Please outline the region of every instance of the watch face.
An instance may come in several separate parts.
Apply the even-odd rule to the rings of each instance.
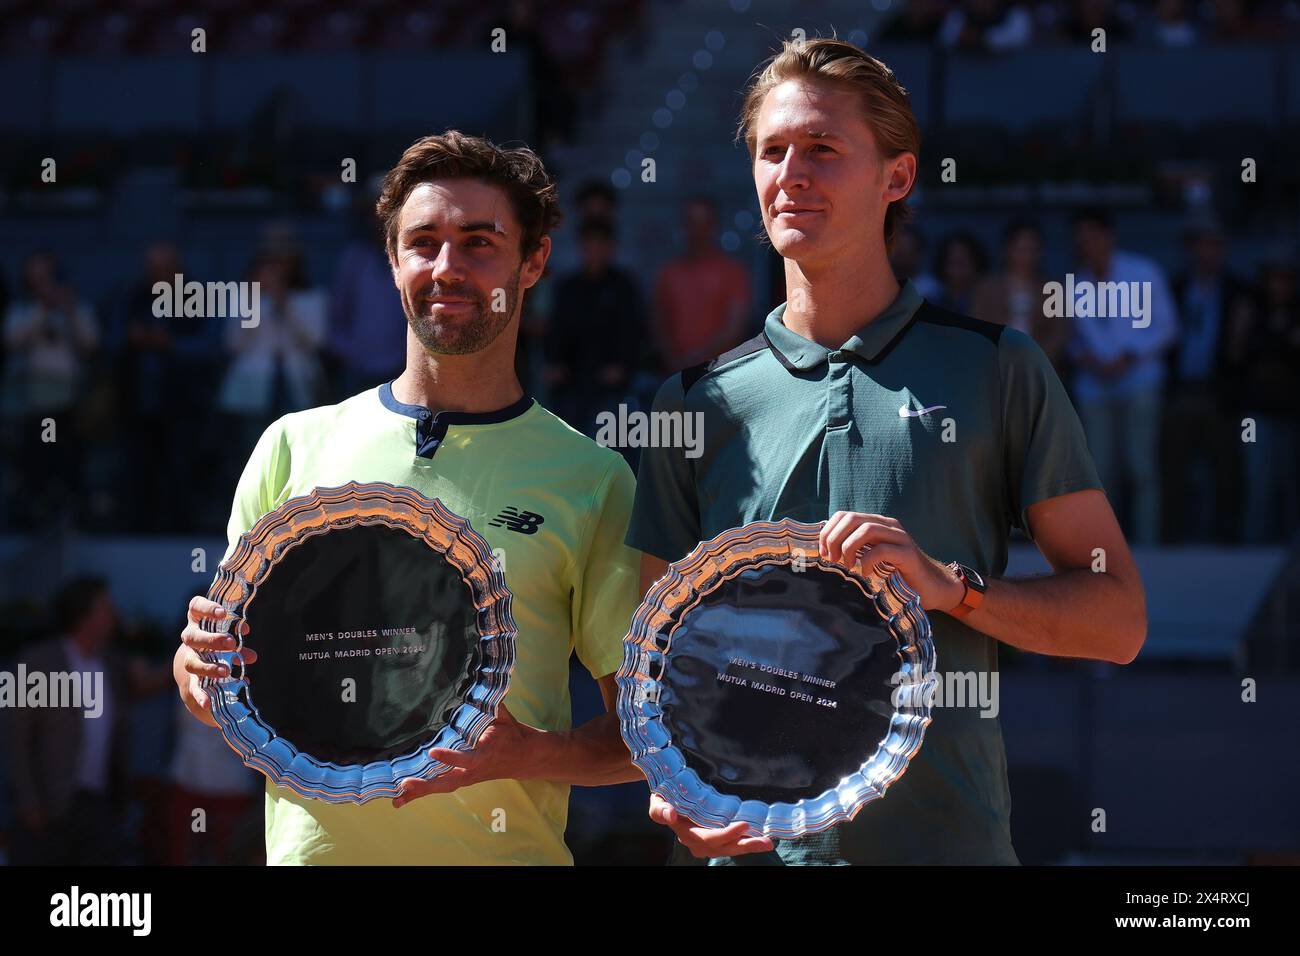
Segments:
[[[987,589],[984,579],[974,570],[964,565],[959,565],[960,570],[963,575],[968,581],[970,586],[976,590],[983,592]]]

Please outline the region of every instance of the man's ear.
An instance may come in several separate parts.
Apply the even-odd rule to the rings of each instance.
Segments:
[[[917,162],[915,154],[909,152],[905,152],[887,161],[884,199],[888,202],[892,202],[906,198],[911,191],[916,179],[917,169]]]
[[[521,284],[524,289],[532,288],[540,279],[543,273],[551,251],[551,241],[549,236],[541,236],[537,248],[525,258],[521,275]]]

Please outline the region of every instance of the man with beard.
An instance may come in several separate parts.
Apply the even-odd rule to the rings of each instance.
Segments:
[[[351,480],[391,482],[439,499],[506,555],[505,572],[518,628],[516,662],[504,704],[472,752],[431,751],[454,769],[433,780],[407,780],[398,799],[355,805],[309,800],[267,783],[265,802],[268,864],[379,864],[572,863],[564,838],[570,785],[600,785],[640,779],[617,730],[614,674],[622,659],[622,636],[637,602],[635,553],[623,544],[633,496],[634,478],[621,456],[574,431],[523,393],[513,363],[522,294],[543,275],[559,213],[555,188],[537,156],[527,149],[504,150],[487,141],[452,131],[415,142],[386,177],[376,209],[385,231],[388,258],[408,322],[406,368],[398,377],[335,404],[283,416],[264,432],[238,484],[228,530],[230,556],[241,534],[290,497]],[[173,671],[183,700],[197,719],[214,724],[201,678],[226,676],[226,665],[204,663],[200,651],[234,649],[233,638],[201,630],[202,621],[221,621],[225,609],[202,597],[193,598]],[[574,651],[599,684],[608,712],[572,731],[567,662]]]

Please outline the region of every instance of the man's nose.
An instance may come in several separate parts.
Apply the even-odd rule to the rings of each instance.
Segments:
[[[778,169],[776,183],[781,190],[789,193],[791,189],[800,189],[808,187],[810,180],[807,164],[792,145],[787,151]]]
[[[452,242],[443,243],[437,254],[432,261],[430,267],[432,279],[457,283],[461,281],[464,275],[464,261]]]

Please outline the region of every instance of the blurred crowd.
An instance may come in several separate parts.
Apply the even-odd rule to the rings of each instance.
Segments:
[[[300,55],[310,68],[312,56],[368,52],[416,56],[435,50],[455,55],[459,50],[522,53],[527,63],[528,128],[518,131],[538,149],[572,142],[582,93],[590,99],[613,39],[622,36],[637,44],[645,11],[642,0],[447,0],[434,4],[413,4],[392,0],[366,0],[344,3],[337,0],[197,0],[5,0],[0,3],[0,50],[5,56],[50,58],[177,57],[192,52],[220,51],[225,56]],[[283,92],[264,104],[248,133],[227,141],[211,135],[184,137],[170,130],[166,138],[145,146],[186,169],[192,187],[265,185],[287,193],[296,183],[284,174],[295,152],[308,167],[312,163],[310,130],[304,131],[302,105]],[[81,129],[79,155],[94,155],[94,163],[82,165],[73,157],[66,163],[64,183],[103,184],[112,174],[113,158],[132,146],[114,141],[108,129],[96,129],[93,137]],[[0,176],[31,187],[25,163],[0,154]],[[27,152],[26,145],[15,143],[15,158]],[[329,157],[338,156],[333,145],[324,148]],[[62,130],[46,128],[46,137]]]
[[[414,6],[393,0],[365,0],[359,3],[307,0],[254,3],[244,0],[73,0],[54,5],[39,0],[11,0],[0,35],[0,47],[4,52],[95,55],[166,54],[189,48],[194,28],[205,29],[210,47],[234,53],[331,52],[371,49],[394,51],[452,47],[480,42],[493,26],[506,25],[512,36],[520,35],[565,76],[579,82],[597,67],[604,37],[635,25],[645,12],[638,0],[507,0],[497,3],[457,0]],[[1300,30],[1300,6],[1290,0],[897,0],[873,7],[892,12],[879,39],[937,43],[965,49],[1007,50],[1035,43],[1091,41],[1093,28],[1105,28],[1108,39],[1176,46],[1195,43],[1271,39]]]
[[[0,861],[15,865],[217,864],[262,862],[261,776],[243,766],[218,733],[194,720],[179,702],[171,674],[171,655],[182,621],[168,634],[122,619],[104,578],[79,576],[66,581],[46,608],[25,607],[28,617],[10,607],[0,630],[0,670],[10,675],[45,673],[51,689],[58,674],[103,674],[90,711],[99,716],[85,720],[77,706],[0,707]]]
[[[55,254],[29,255],[3,314],[0,396],[4,530],[33,530],[59,523],[87,531],[221,533],[237,473],[265,425],[284,413],[343,398],[396,376],[405,364],[405,321],[377,235],[361,235],[343,250],[329,288],[311,285],[291,230],[268,227],[244,277],[261,283],[261,322],[247,329],[236,319],[158,318],[152,286],[188,272],[176,245],[162,240],[147,246],[138,277],[97,305],[86,301],[65,278]],[[1290,541],[1299,527],[1300,312],[1295,249],[1279,245],[1247,276],[1229,269],[1228,236],[1215,220],[1200,215],[1186,223],[1180,266],[1171,277],[1147,254],[1119,246],[1108,210],[1090,207],[1074,214],[1073,282],[1141,282],[1149,298],[1142,321],[1051,314],[1047,286],[1066,277],[1045,273],[1043,231],[1031,220],[1010,221],[997,251],[962,230],[939,236],[931,249],[919,229],[905,229],[894,249],[895,270],[941,307],[1021,329],[1036,339],[1059,371],[1079,410],[1099,472],[1134,543],[1261,543]],[[719,246],[719,213],[709,196],[692,196],[681,205],[680,248],[649,278],[619,259],[617,193],[594,181],[576,195],[576,267],[548,277],[525,301],[518,369],[527,389],[576,428],[595,437],[600,412],[646,408],[664,376],[718,354],[755,333],[770,303],[755,302],[749,268]]]
[[[333,52],[366,49],[425,51],[479,42],[491,26],[526,26],[537,31],[532,38],[563,68],[581,75],[597,67],[603,37],[637,20],[642,4],[636,0],[513,0],[488,4],[475,0],[445,0],[436,4],[413,5],[395,0],[365,0],[349,3],[332,0],[274,0],[260,3],[247,0],[69,0],[54,4],[40,0],[6,0],[0,46],[6,53],[76,55],[171,54],[190,49],[194,29],[203,28],[208,48],[233,53],[298,52]]]
[[[189,272],[177,244],[160,239],[145,248],[138,274],[95,304],[78,294],[52,251],[32,253],[20,265],[12,301],[0,282],[0,445],[2,449],[0,530],[19,531],[62,527],[101,532],[221,533],[241,466],[267,423],[288,412],[339,400],[397,376],[405,365],[406,323],[377,230],[367,225],[342,251],[327,288],[310,284],[300,244],[287,226],[268,225],[242,279],[260,284],[260,320],[249,328],[237,317],[159,316],[154,286],[208,279]],[[519,372],[527,387],[566,420],[594,437],[598,412],[627,402],[633,409],[647,406],[664,375],[718,353],[746,336],[753,319],[750,272],[718,247],[718,211],[708,196],[691,197],[683,206],[684,249],[661,269],[649,303],[632,271],[617,261],[616,192],[606,184],[592,182],[577,191],[577,268],[546,279],[537,295],[527,297],[521,327]]]
[[[1051,281],[1068,289],[1063,276],[1044,274],[1042,231],[1033,221],[1013,221],[1005,227],[1000,248],[993,257],[974,236],[960,231],[941,237],[929,271],[921,234],[909,229],[895,249],[896,271],[910,278],[937,304],[984,320],[1008,324],[1033,336],[1055,365],[1079,412],[1098,471],[1131,541],[1137,544],[1211,542],[1234,544],[1290,543],[1300,528],[1300,482],[1296,482],[1300,409],[1300,317],[1295,250],[1288,243],[1273,247],[1252,275],[1238,276],[1228,266],[1228,236],[1216,220],[1200,214],[1185,224],[1180,266],[1172,278],[1147,254],[1118,246],[1112,216],[1102,207],[1079,210],[1073,218],[1073,283],[1141,283],[1148,296],[1144,314],[1055,316],[1047,301]]]
[[[1091,43],[1096,29],[1104,29],[1107,42],[1129,42],[1176,48],[1201,43],[1226,43],[1283,38],[1300,34],[1300,4],[1287,0],[1075,0],[905,0],[900,13],[887,24],[877,39],[886,42],[922,42],[968,51],[1007,51],[1051,42]]]

